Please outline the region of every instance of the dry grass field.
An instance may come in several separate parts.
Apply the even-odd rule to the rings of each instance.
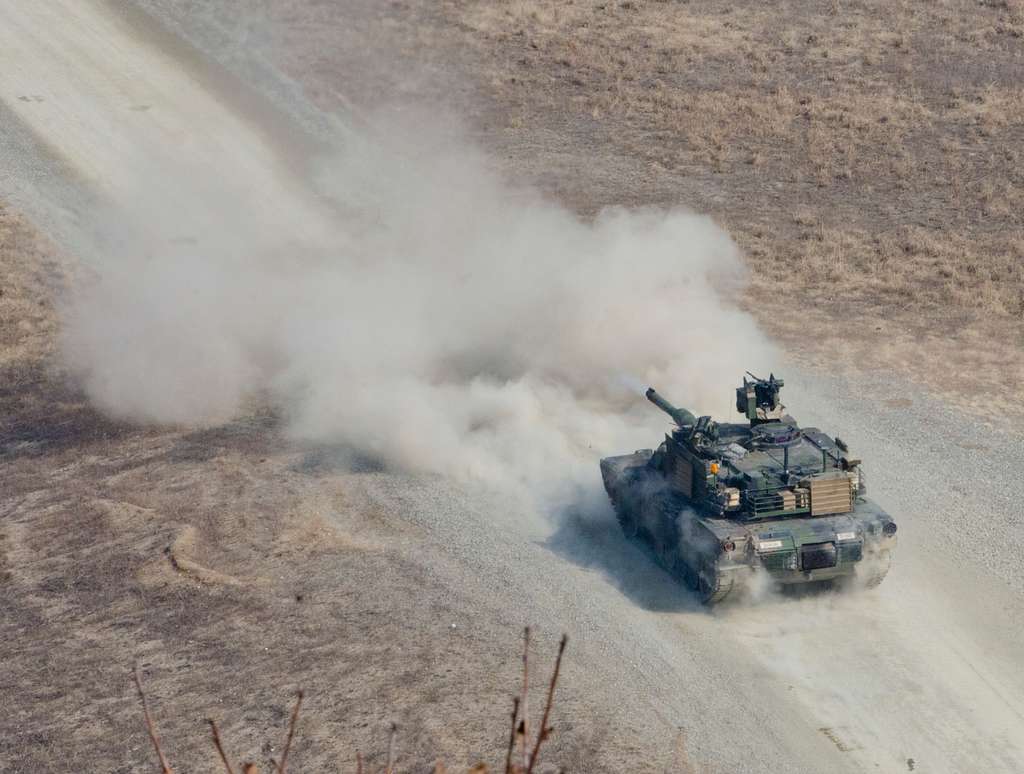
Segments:
[[[5,610],[0,625],[4,666],[0,689],[10,706],[0,726],[0,771],[160,771],[132,684],[132,663],[139,665],[163,747],[175,771],[214,771],[220,768],[203,717],[216,720],[238,771],[243,759],[268,772],[280,756],[296,689],[308,692],[292,753],[294,770],[356,771],[358,750],[367,771],[382,771],[388,761],[388,726],[395,721],[401,727],[393,753],[403,771],[420,762],[425,770],[439,755],[457,772],[481,760],[499,765],[507,743],[509,703],[519,684],[518,621],[479,631],[473,605],[431,576],[431,547],[383,505],[366,502],[358,480],[287,444],[274,417],[261,410],[226,426],[205,430],[142,428],[108,420],[92,408],[58,367],[56,301],[75,266],[21,216],[0,206],[0,592]],[[548,670],[558,632],[548,631],[535,646]],[[535,676],[531,703],[538,717],[547,686]],[[488,652],[486,672],[477,670],[480,653]],[[565,735],[552,746],[566,757]],[[448,714],[460,717],[457,730],[449,727]]]
[[[279,65],[322,107],[371,106],[381,92],[451,104],[509,177],[531,181],[586,215],[608,205],[686,206],[713,215],[741,244],[750,266],[750,286],[740,300],[797,360],[835,371],[893,371],[983,415],[1024,415],[1024,56],[1024,2],[817,1],[740,4],[714,0],[561,0],[348,2],[230,0],[224,13],[258,7],[274,24]],[[129,672],[138,660],[168,757],[185,771],[216,767],[202,718],[215,717],[233,754],[271,770],[297,689],[307,691],[293,756],[295,770],[354,770],[357,747],[374,771],[386,766],[387,727],[398,720],[403,770],[428,771],[439,754],[454,770],[484,760],[500,766],[508,734],[506,700],[519,680],[518,637],[524,616],[551,609],[536,652],[553,655],[562,623],[538,581],[534,600],[522,605],[513,575],[493,577],[454,560],[443,533],[434,534],[414,507],[420,498],[446,504],[451,492],[369,471],[341,470],[290,441],[266,408],[214,429],[148,428],[112,422],[90,407],[56,364],[58,321],[54,302],[74,268],[30,224],[0,203],[0,580],[5,606],[0,637],[7,644],[0,693],[13,705],[0,740],[0,769],[137,772],[154,759]],[[618,629],[600,630],[567,656],[550,759],[575,771],[614,771],[652,759],[651,770],[683,770],[673,740],[640,725],[617,727],[634,709],[606,673],[588,668]],[[187,16],[204,4],[145,0]],[[457,501],[449,518],[462,519],[467,506]],[[539,679],[530,706],[544,706]],[[642,607],[626,594],[623,609]]]
[[[222,770],[204,719],[215,720],[235,770],[278,771],[296,691],[305,691],[288,770],[357,772],[418,771],[504,771],[513,696],[522,694],[521,633],[529,598],[513,585],[510,600],[488,596],[496,581],[481,572],[463,578],[440,539],[409,520],[408,501],[432,496],[425,483],[395,478],[375,469],[353,471],[334,464],[332,454],[292,445],[272,412],[256,407],[238,420],[215,428],[143,427],[111,421],[88,405],[57,359],[60,295],[78,264],[5,205],[0,210],[0,592],[2,600],[0,693],[10,704],[0,727],[0,770],[7,772],[160,772],[132,679],[132,664],[137,664],[163,750],[174,772]],[[595,681],[569,656],[549,725],[556,727],[532,770],[551,772],[553,760],[574,770],[613,771],[635,757],[636,728],[609,734],[606,702],[593,700]],[[560,633],[551,617],[533,636],[529,699],[531,752],[535,747]],[[661,761],[686,761],[686,749],[670,741],[649,754]],[[458,494],[442,487],[439,498]]]
[[[0,290],[0,366],[10,379],[11,373],[8,369],[17,369],[18,378],[29,378],[29,373],[43,368],[54,349],[57,323],[53,310],[59,279],[65,275],[54,257],[52,247],[46,244],[31,224],[0,202],[0,259],[5,270]],[[9,382],[3,385],[8,394],[13,391]]]
[[[709,213],[731,233],[747,255],[752,281],[742,303],[805,364],[820,363],[827,371],[866,370],[901,373],[981,415],[1022,414],[1019,385],[1024,377],[1024,58],[1024,4],[1016,0],[889,2],[810,0],[739,4],[725,0],[512,0],[508,2],[398,0],[388,4],[356,2],[309,8],[299,0],[267,8],[253,0],[234,0],[235,7],[269,16],[277,39],[277,62],[323,107],[369,106],[384,99],[443,105],[461,118],[512,179],[528,179],[585,214],[610,205],[684,206]]]
[[[732,2],[550,2],[530,0],[506,3],[458,3],[448,8],[480,55],[482,78],[496,101],[511,106],[504,132],[519,138],[557,120],[576,127],[580,157],[611,152],[633,158],[654,180],[690,178],[696,197],[681,202],[712,213],[738,239],[750,261],[752,285],[745,303],[806,361],[825,358],[828,367],[895,368],[977,407],[1015,410],[1024,369],[1024,119],[1023,3],[1015,2],[870,3],[841,0],[740,5]],[[633,189],[634,200],[670,204],[662,183]]]

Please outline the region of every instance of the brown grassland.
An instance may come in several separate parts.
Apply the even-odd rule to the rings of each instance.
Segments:
[[[864,370],[900,374],[981,415],[1024,417],[1019,385],[1024,379],[1024,56],[1024,4],[1019,0],[871,2],[867,0],[796,0],[741,4],[723,0],[462,0],[337,4],[298,14],[294,0],[268,10],[279,35],[278,63],[328,109],[371,105],[380,96],[452,106],[511,178],[529,180],[584,214],[612,205],[684,206],[708,213],[729,231],[743,250],[751,271],[749,289],[740,301],[801,362],[835,372]]]
[[[594,761],[630,756],[631,739],[615,740],[602,725],[602,707],[577,691],[583,670],[569,659],[561,668],[568,684],[547,712],[551,683],[534,673],[527,692],[517,643],[522,611],[480,607],[479,591],[445,577],[444,560],[430,535],[402,518],[403,500],[383,499],[377,483],[386,473],[345,471],[289,443],[274,416],[261,409],[224,426],[206,429],[140,427],[108,420],[90,407],[56,362],[58,319],[54,304],[74,268],[25,218],[0,204],[0,595],[3,599],[1,693],[11,704],[0,725],[0,771],[160,771],[131,677],[133,662],[142,680],[163,754],[174,772],[223,770],[203,718],[214,720],[234,771],[284,771],[283,747],[297,691],[306,692],[290,749],[291,771],[350,771],[487,771],[552,771],[552,761],[575,770],[595,770]],[[529,722],[513,740],[517,757],[506,767],[512,696]],[[533,635],[533,653],[560,654],[551,625]],[[656,753],[686,763],[686,751],[679,740]],[[539,753],[538,730],[554,726]]]
[[[735,236],[751,265],[751,290],[743,301],[800,358],[832,368],[901,372],[985,413],[1020,412],[1019,386],[1024,373],[1024,96],[1024,5],[1018,2],[791,2],[739,5],[729,2],[626,2],[529,0],[509,3],[450,3],[445,6],[467,46],[477,51],[480,82],[503,110],[505,120],[484,132],[527,167],[543,132],[567,134],[580,169],[592,158],[626,158],[613,172],[633,203],[684,204],[709,212]],[[562,192],[585,210],[616,202],[600,182],[585,189],[561,182]],[[543,181],[546,158],[534,170]]]
[[[567,644],[567,637],[562,636],[552,674],[547,684],[545,703],[536,728],[531,730],[528,703],[530,671],[529,667],[530,631],[528,626],[524,632],[524,642],[521,691],[514,698],[503,765],[493,769],[482,761],[469,768],[468,774],[487,774],[491,771],[503,771],[507,774],[529,774],[549,767],[542,763],[541,749],[555,729],[549,724],[563,655]],[[157,727],[150,710],[140,671],[136,665],[133,673],[146,727],[162,774],[174,774],[161,743]],[[289,720],[285,741],[277,758],[272,758],[270,764],[275,774],[286,774],[289,754],[294,741],[304,693],[299,690]],[[235,774],[236,765],[223,740],[216,720],[210,718],[206,720],[210,729],[212,745],[226,774]],[[396,724],[391,724],[383,770],[384,774],[394,774],[398,767],[395,746],[398,729]],[[685,753],[684,740],[681,736],[678,740],[676,762],[682,774],[693,771]],[[249,760],[241,763],[242,774],[258,774],[258,766]],[[356,751],[355,774],[364,774],[366,767],[362,754]],[[433,774],[445,774],[447,768],[439,758],[432,767]]]
[[[627,185],[634,201],[670,204],[679,191],[693,191],[681,202],[712,214],[738,239],[751,267],[751,288],[744,302],[798,357],[833,369],[862,368],[902,372],[983,413],[1019,412],[1024,361],[1024,68],[1024,4],[1015,0],[935,3],[830,1],[774,3],[526,0],[522,2],[449,4],[449,10],[480,55],[481,77],[497,102],[509,106],[503,132],[511,145],[559,122],[572,128],[580,159],[616,154],[631,159],[640,179]],[[577,195],[584,208],[616,202],[601,192]]]

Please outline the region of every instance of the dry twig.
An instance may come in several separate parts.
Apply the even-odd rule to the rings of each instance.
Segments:
[[[529,677],[528,660],[530,636],[530,626],[525,626],[524,631],[523,672],[523,681],[520,701],[519,705],[522,719],[520,724],[521,762],[521,769],[526,770],[528,763],[528,683]]]
[[[567,645],[567,636],[562,636],[552,676],[549,683],[546,702],[535,740],[530,748],[527,702],[529,686],[529,661],[530,627],[524,627],[523,678],[520,697],[513,697],[510,734],[506,751],[505,774],[531,774],[539,758],[540,747],[553,731],[548,725],[563,655]],[[141,701],[147,729],[160,761],[162,774],[173,774],[161,747],[142,684],[139,668],[136,663],[133,670],[134,679]],[[304,694],[299,690],[291,716],[286,741],[283,748],[280,763],[276,765],[276,774],[286,774],[287,761],[294,738]],[[222,742],[216,721],[208,718],[214,745],[227,774],[235,774]],[[395,745],[398,725],[392,722],[389,733],[385,774],[393,774],[395,763]],[[256,763],[246,762],[242,766],[242,774],[258,774]],[[364,762],[362,754],[356,750],[356,774],[364,774]],[[489,770],[486,764],[481,763],[470,769],[469,774],[486,774]],[[445,774],[445,766],[441,760],[436,760],[433,774]],[[522,745],[517,763],[516,744]]]
[[[288,756],[293,739],[296,725],[304,693],[300,690],[297,695],[297,700],[291,716],[287,738],[282,753],[281,761],[277,770],[279,774],[285,774]]]
[[[133,669],[133,673],[134,679],[143,707],[145,721],[149,735],[159,758],[162,768],[162,774],[172,774],[172,771],[163,752],[149,711],[148,704],[142,685],[138,664],[136,663]]]
[[[526,774],[530,774],[537,760],[541,745],[548,737],[552,729],[547,725],[553,701],[554,694],[560,670],[561,660],[567,644],[567,635],[562,635],[552,677],[549,685],[547,699],[543,713],[534,748],[529,760],[529,764],[526,768]]]
[[[208,717],[207,721],[210,726],[214,744],[219,754],[227,774],[235,774],[223,747],[216,722]]]
[[[393,774],[393,765],[394,743],[397,731],[397,724],[392,722],[390,730],[388,744],[386,769],[385,770],[385,774]]]
[[[520,701],[520,697],[513,697],[513,709],[511,715],[511,731],[507,751],[505,766],[505,774],[512,774],[512,760],[517,733],[517,723]]]

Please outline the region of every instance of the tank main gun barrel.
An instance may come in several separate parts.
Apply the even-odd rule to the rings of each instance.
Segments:
[[[661,396],[652,388],[648,388],[645,394],[648,400],[670,416],[680,428],[684,425],[694,425],[697,421],[697,417],[687,410],[675,407]]]

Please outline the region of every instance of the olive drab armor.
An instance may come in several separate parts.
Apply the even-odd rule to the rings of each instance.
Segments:
[[[724,423],[675,407],[651,388],[645,396],[673,419],[674,426],[657,449],[602,459],[601,469],[605,487],[625,533],[650,543],[663,566],[689,585],[707,605],[718,602],[746,587],[757,573],[764,573],[777,584],[855,583],[874,587],[885,577],[896,541],[896,525],[892,518],[866,497],[866,480],[860,463],[844,442],[812,427],[802,428],[786,413],[779,394],[785,382],[772,374],[765,380],[748,373],[736,393],[736,407],[746,423]]]

